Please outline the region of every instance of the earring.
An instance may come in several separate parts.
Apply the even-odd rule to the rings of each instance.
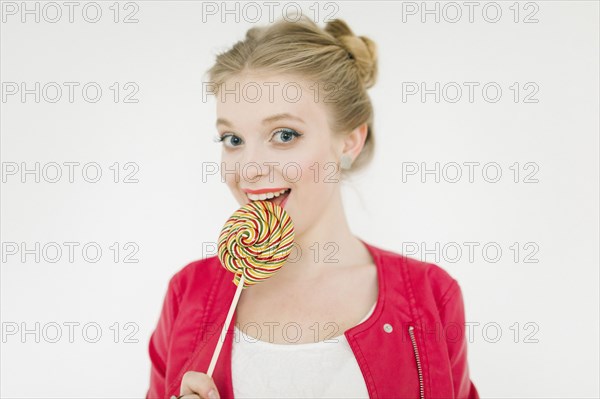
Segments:
[[[350,169],[352,163],[352,159],[350,155],[346,154],[343,154],[340,161],[340,168],[345,170]]]

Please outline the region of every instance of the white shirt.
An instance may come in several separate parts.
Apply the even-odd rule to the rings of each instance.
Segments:
[[[276,344],[254,338],[246,334],[235,326],[232,350],[232,380],[235,398],[369,398],[364,378],[354,355],[344,334],[324,341],[298,344]],[[358,324],[366,320],[373,313],[376,303],[369,312]],[[290,327],[288,333],[295,333],[295,329]],[[255,332],[255,328],[248,327],[248,331]]]

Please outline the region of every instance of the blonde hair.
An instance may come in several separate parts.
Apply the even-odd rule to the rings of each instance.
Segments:
[[[374,112],[367,90],[375,84],[377,76],[377,55],[375,42],[365,36],[356,36],[346,23],[340,19],[329,21],[323,29],[306,16],[302,16],[296,21],[281,19],[270,25],[261,27],[253,27],[247,31],[245,39],[237,42],[231,49],[218,55],[215,64],[207,71],[209,84],[216,88],[213,93],[218,95],[218,89],[227,79],[245,72],[260,72],[291,74],[317,82],[325,83],[326,103],[330,112],[330,128],[335,132],[348,134],[363,123],[367,123],[368,131],[363,149],[354,162],[350,171],[355,171],[362,168],[372,160],[374,150],[373,121]],[[327,87],[334,87],[333,91],[328,91]]]

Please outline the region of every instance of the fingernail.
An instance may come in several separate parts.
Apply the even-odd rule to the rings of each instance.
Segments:
[[[208,393],[208,398],[211,399],[219,399],[219,397],[215,389],[211,389]]]

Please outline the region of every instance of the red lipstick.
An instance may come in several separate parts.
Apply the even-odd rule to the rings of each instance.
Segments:
[[[288,188],[284,187],[280,187],[282,188],[269,188],[256,190],[248,189],[241,189],[246,193],[255,194],[255,195],[272,192],[278,192],[282,190],[286,190]]]

